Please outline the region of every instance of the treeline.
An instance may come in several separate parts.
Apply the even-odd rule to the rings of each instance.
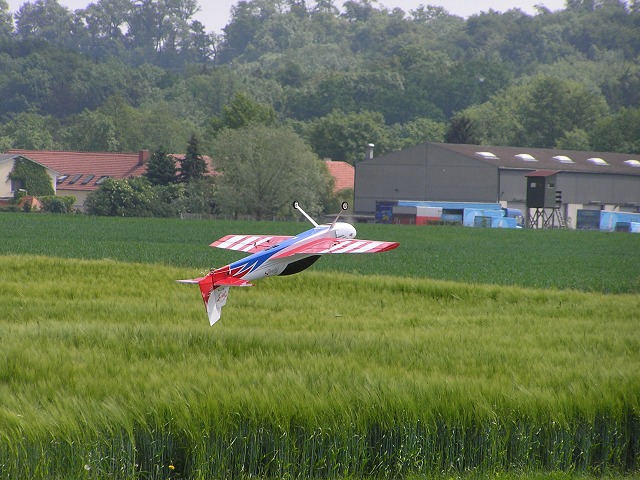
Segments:
[[[182,152],[193,133],[202,139],[203,153],[212,153],[221,130],[234,127],[224,110],[240,95],[270,118],[259,123],[292,129],[318,156],[355,162],[363,158],[365,144],[374,143],[378,154],[411,146],[426,140],[640,153],[640,1],[568,0],[565,9],[554,13],[540,6],[534,16],[515,9],[503,13],[488,11],[463,20],[440,7],[422,6],[408,12],[384,7],[373,0],[348,0],[339,5],[333,0],[241,0],[233,7],[230,21],[221,35],[206,32],[204,26],[193,18],[198,6],[195,0],[100,0],[74,13],[53,0],[26,1],[17,12],[9,12],[6,1],[0,0],[0,148],[136,151],[142,148]],[[241,125],[251,124],[252,117],[242,119]]]

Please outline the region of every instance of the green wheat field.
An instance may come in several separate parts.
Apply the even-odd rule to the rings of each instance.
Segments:
[[[267,279],[250,288],[232,290],[220,321],[210,328],[197,287],[174,283],[241,257],[238,253],[212,249],[206,245],[227,233],[296,233],[308,228],[305,223],[258,223],[0,214],[0,479],[207,479],[513,478],[554,479],[640,477],[640,237],[622,233],[488,230],[444,227],[357,225],[360,238],[400,241],[399,249],[379,255],[333,255],[296,276]]]

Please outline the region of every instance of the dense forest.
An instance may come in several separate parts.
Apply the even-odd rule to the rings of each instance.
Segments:
[[[375,0],[347,0],[338,9],[335,0],[240,0],[232,9],[231,19],[221,35],[210,33],[193,17],[199,8],[196,0],[101,0],[73,12],[53,0],[26,1],[17,12],[10,12],[6,0],[0,0],[0,151],[11,148],[104,151],[136,151],[142,148],[183,152],[192,134],[199,136],[205,154],[212,152],[220,131],[254,122],[292,129],[318,156],[354,162],[362,158],[365,144],[374,143],[378,154],[429,141],[601,150],[640,153],[640,0],[567,0],[565,9],[554,13],[539,5],[534,16],[515,9],[500,13],[491,10],[465,19],[449,14],[443,7],[423,6],[409,12],[384,7]]]

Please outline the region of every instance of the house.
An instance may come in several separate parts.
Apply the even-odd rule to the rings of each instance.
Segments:
[[[60,173],[54,183],[57,190],[57,195],[76,197],[75,208],[82,210],[88,195],[99,188],[108,177],[119,180],[146,175],[147,163],[150,154],[148,150],[141,150],[136,153],[87,152],[63,151],[9,150],[9,155],[21,155],[27,157]],[[212,171],[211,161],[209,157],[203,156],[209,171]],[[185,155],[172,155],[179,163]]]
[[[51,180],[54,192],[56,192],[56,179],[59,174],[59,172],[53,168],[36,160],[29,156],[14,152],[12,153],[0,154],[0,199],[13,199],[15,192],[25,187],[20,181],[11,179],[10,174],[14,168],[15,161],[20,158],[28,160],[40,165],[45,168],[47,173]]]
[[[76,196],[75,208],[81,209],[89,193],[98,189],[107,178],[122,179],[143,175],[146,171],[146,162],[150,153],[145,149],[137,153],[123,153],[56,151],[9,150],[9,154],[19,154],[59,172],[55,183],[57,195],[64,196]]]
[[[640,155],[516,147],[468,145],[426,142],[414,147],[365,160],[356,164],[355,171],[354,208],[356,213],[370,217],[376,213],[377,205],[385,202],[404,201],[490,202],[499,203],[505,208],[520,209],[528,214],[527,195],[527,175],[537,171],[553,171],[555,175],[553,188],[559,199],[558,206],[574,228],[581,211],[593,210],[640,213]]]

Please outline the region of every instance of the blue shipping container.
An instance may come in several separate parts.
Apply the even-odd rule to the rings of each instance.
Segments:
[[[503,216],[504,212],[502,209],[496,210],[497,209],[489,210],[480,209],[472,208],[465,208],[463,215],[463,226],[474,227],[475,225],[475,217],[479,216],[482,217],[495,217],[499,218]]]
[[[635,223],[640,222],[640,214],[636,213],[615,212],[605,211],[601,211],[600,218],[600,230],[605,231],[614,231],[617,223],[629,223],[633,222]]]

